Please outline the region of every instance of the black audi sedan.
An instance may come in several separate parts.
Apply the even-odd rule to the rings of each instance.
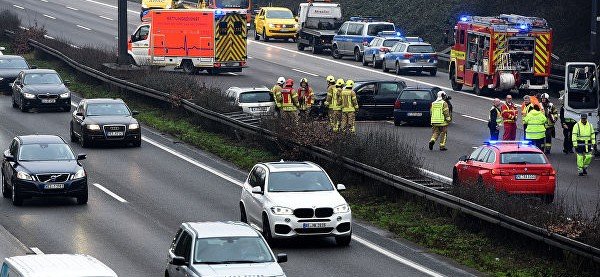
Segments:
[[[2,165],[2,195],[6,198],[11,198],[14,205],[19,206],[23,204],[23,200],[34,197],[49,197],[54,196],[75,197],[78,204],[82,205],[88,203],[88,189],[86,172],[80,162],[87,157],[84,153],[75,156],[71,148],[61,137],[53,135],[28,135],[26,136],[18,136],[13,139],[8,149],[4,153]]]
[[[26,112],[33,108],[40,109],[58,109],[64,111],[71,111],[71,92],[66,86],[69,82],[63,81],[56,71],[48,69],[33,69],[21,71],[16,78],[12,87],[12,106],[15,108],[20,108],[21,111]]]
[[[19,73],[24,70],[36,68],[34,65],[30,66],[24,58],[20,56],[14,55],[0,55],[0,91],[5,94],[9,94],[11,91],[11,85],[14,81]]]
[[[87,99],[81,100],[72,116],[70,126],[71,142],[77,142],[78,140],[82,147],[89,147],[98,142],[115,142],[127,144],[131,143],[135,147],[141,147],[141,129],[139,123],[134,117],[138,112],[130,110],[123,100],[103,98],[104,99]]]

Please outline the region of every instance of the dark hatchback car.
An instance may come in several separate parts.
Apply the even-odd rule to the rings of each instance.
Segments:
[[[2,177],[3,181],[2,188],[3,197],[12,199],[12,203],[17,206],[22,205],[24,199],[35,197],[50,197],[54,196],[75,197],[78,204],[86,204],[88,200],[88,189],[86,173],[80,161],[87,157],[83,154],[75,156],[71,148],[61,137],[53,135],[29,135],[15,137],[10,144],[9,149],[4,152],[4,158],[2,164]]]
[[[21,111],[26,112],[33,108],[38,109],[58,109],[66,112],[71,110],[71,95],[70,90],[65,86],[70,82],[66,81],[64,83],[56,71],[48,69],[33,69],[31,70],[25,70],[19,73],[12,87],[12,106],[15,108],[20,108]]]
[[[24,58],[20,56],[12,55],[0,55],[0,91],[5,94],[11,93],[11,85],[17,77],[20,72],[24,70],[36,68],[35,66],[30,66]]]
[[[399,126],[402,122],[411,123],[430,124],[430,112],[431,104],[437,99],[437,94],[441,89],[437,87],[407,87],[402,90],[394,104],[394,125]]]
[[[80,101],[75,112],[73,112],[70,127],[71,142],[75,142],[79,141],[82,147],[89,147],[98,142],[113,142],[127,144],[131,143],[136,147],[141,147],[141,131],[139,123],[133,116],[139,114],[135,111],[131,111],[122,99],[104,99],[85,99]]]
[[[405,81],[385,81],[374,80],[370,81],[356,81],[353,90],[356,92],[359,109],[355,116],[359,119],[374,118],[380,119],[389,118],[393,117],[394,104],[399,94],[406,86]],[[315,99],[315,103],[311,109],[311,115],[318,117],[325,117],[329,109],[323,105],[326,99],[326,93],[316,93]]]

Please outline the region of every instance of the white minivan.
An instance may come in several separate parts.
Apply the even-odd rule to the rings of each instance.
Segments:
[[[98,260],[91,256],[78,254],[43,254],[37,255],[16,256],[5,259],[0,272],[0,277],[92,277],[118,277],[115,272]]]

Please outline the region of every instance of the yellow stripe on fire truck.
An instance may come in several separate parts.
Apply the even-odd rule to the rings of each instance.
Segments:
[[[537,37],[535,45],[534,66],[534,75],[547,74],[546,69],[550,60],[549,48],[550,36],[549,34],[542,34]]]
[[[228,14],[217,21],[216,25],[217,33],[215,37],[216,43],[215,53],[217,61],[223,62],[234,61],[245,61],[247,56],[247,45],[246,38],[247,34],[246,23],[246,18],[240,14]],[[221,29],[218,27],[225,23],[227,24],[226,33],[222,34],[219,30]]]
[[[495,35],[494,33],[494,39],[496,42],[496,48],[494,52],[493,61],[494,59],[494,64],[498,64],[501,54],[505,53],[506,51],[507,40],[505,34],[500,34],[496,33]]]

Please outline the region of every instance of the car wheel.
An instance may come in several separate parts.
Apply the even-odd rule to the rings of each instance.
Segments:
[[[254,40],[258,41],[260,38],[260,37],[257,31],[255,29],[254,34]]]
[[[270,224],[267,216],[265,215],[263,215],[263,227],[262,225],[263,232],[263,236],[267,242],[267,243],[271,244],[273,241],[272,233],[270,228]]]
[[[389,70],[387,69],[386,62],[384,59],[382,62],[382,71],[384,72],[388,72]]]
[[[323,49],[321,46],[313,45],[312,48],[312,54],[318,54],[322,53]]]
[[[453,67],[451,67],[450,74],[451,85],[453,90],[457,91],[461,91],[463,86],[463,85],[459,83],[456,81],[456,77],[455,68]]]
[[[297,43],[297,49],[300,51],[304,51],[305,47],[305,45],[301,43]]]
[[[479,87],[478,80],[477,76],[475,76],[473,83],[473,90],[474,94],[480,96],[484,95],[484,90]]]
[[[11,198],[11,193],[8,188],[8,184],[5,179],[3,173],[2,176],[2,196],[5,198]]]
[[[82,135],[79,139],[80,145],[82,148],[86,148],[90,147],[90,143],[84,138],[86,137]]]
[[[452,178],[452,185],[455,186],[460,186],[460,181],[458,175],[457,169],[455,168],[453,169]]]
[[[18,105],[15,100],[13,96],[12,101],[12,107],[14,108],[18,108]]]
[[[362,57],[361,58],[360,49],[356,48],[354,51],[354,59],[356,62],[360,62]]]
[[[70,141],[72,142],[76,142],[78,141],[78,137],[76,135],[73,130],[72,123],[70,125]]]
[[[240,221],[244,223],[248,223],[247,216],[244,205],[241,202],[240,205]]]
[[[11,194],[12,204],[15,206],[21,206],[23,203],[23,198],[19,195],[16,192],[14,185],[13,185],[11,189]]]
[[[332,51],[332,57],[335,59],[341,59],[342,56],[341,55],[339,52],[339,50],[337,46],[338,45],[334,45]]]
[[[85,191],[76,197],[77,204],[80,205],[84,205],[88,203],[88,190],[86,189]]]
[[[191,60],[183,60],[181,66],[183,70],[186,74],[193,75],[198,73],[198,69],[196,68]]]
[[[369,62],[367,61],[366,60],[366,55],[363,55],[362,60],[362,65],[364,66],[368,66]]]
[[[437,73],[437,69],[434,69],[430,71],[430,76],[431,76],[435,77]]]
[[[28,110],[21,101],[21,103],[20,108],[21,112],[25,113],[29,111]]]
[[[266,35],[266,29],[263,29],[263,31],[262,36],[264,41],[267,42],[271,39]]]
[[[376,69],[380,67],[380,63],[378,63],[375,56],[373,56],[372,59],[373,59],[372,62],[372,67]]]
[[[552,195],[546,195],[542,197],[543,202],[546,204],[551,204],[554,200],[554,194],[550,194]]]
[[[350,235],[344,236],[339,236],[335,237],[336,244],[339,246],[348,246],[350,243],[352,238],[351,233]]]
[[[402,73],[398,62],[396,62],[395,67],[395,74],[397,75],[401,75],[401,73]]]

